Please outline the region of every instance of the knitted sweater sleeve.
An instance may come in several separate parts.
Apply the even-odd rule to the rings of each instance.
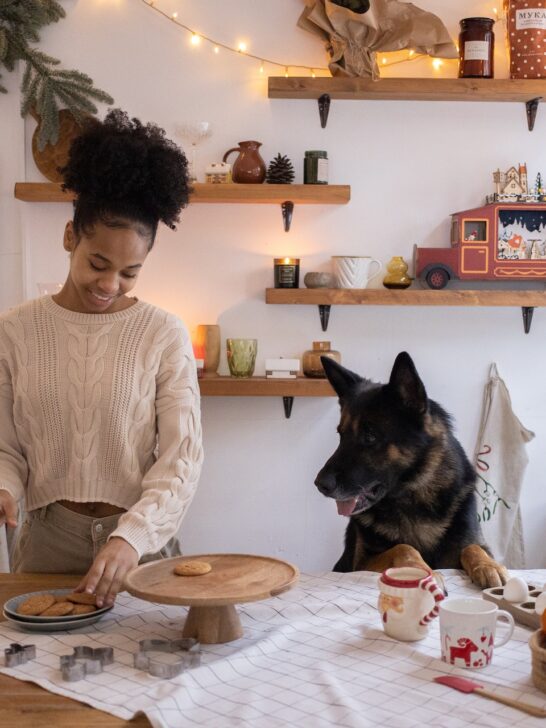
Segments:
[[[13,496],[16,501],[20,500],[23,496],[28,473],[28,468],[26,460],[22,452],[15,429],[13,407],[14,403],[12,382],[7,360],[2,353],[2,344],[0,340],[0,489],[7,490]]]
[[[186,330],[179,321],[177,326],[173,329],[174,339],[163,352],[156,380],[155,403],[158,447],[157,459],[145,475],[142,482],[142,497],[119,520],[117,528],[110,537],[121,537],[133,546],[140,557],[144,554],[157,552],[177,533],[195,493],[202,466],[203,457],[200,412],[200,396],[192,347]]]

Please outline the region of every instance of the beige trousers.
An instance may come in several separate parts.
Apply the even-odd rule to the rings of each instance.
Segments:
[[[12,562],[13,572],[85,574],[92,564],[99,551],[105,544],[108,537],[116,528],[120,515],[118,514],[102,518],[95,518],[76,513],[56,503],[28,512],[14,547]],[[171,539],[162,550],[154,554],[146,554],[141,558],[140,563],[180,555],[178,539]]]

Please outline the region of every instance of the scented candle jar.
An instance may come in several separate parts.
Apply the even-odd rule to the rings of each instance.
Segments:
[[[274,258],[274,288],[299,288],[299,281],[300,259],[298,258],[284,257],[286,258]]]
[[[494,37],[493,28],[494,20],[486,17],[463,18],[460,22],[459,47],[459,78],[493,78],[494,72]]]
[[[305,152],[304,165],[304,184],[328,184],[328,163],[327,152],[322,150],[310,150]]]

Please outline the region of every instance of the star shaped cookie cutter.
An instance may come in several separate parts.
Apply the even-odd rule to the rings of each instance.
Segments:
[[[192,638],[181,638],[183,639],[169,640],[146,639],[139,642],[139,651],[134,654],[134,668],[147,672],[152,676],[164,679],[174,678],[188,668],[200,666],[201,651],[199,642]],[[149,656],[148,652],[181,653],[177,662],[167,663]]]
[[[113,663],[113,648],[109,647],[98,648],[94,648],[86,646],[78,646],[74,648],[72,655],[65,655],[60,657],[60,667],[62,675],[62,679],[70,682],[79,680],[90,674],[98,674],[102,672],[104,665],[108,665]]]
[[[35,645],[27,645],[25,646],[18,643],[11,643],[9,648],[4,649],[5,661],[5,667],[15,667],[25,663],[36,658],[36,649]]]

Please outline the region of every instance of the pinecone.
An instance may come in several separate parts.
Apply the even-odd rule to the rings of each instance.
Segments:
[[[270,163],[267,171],[266,182],[272,184],[289,184],[293,182],[295,175],[293,166],[289,158],[278,153],[276,157]]]

